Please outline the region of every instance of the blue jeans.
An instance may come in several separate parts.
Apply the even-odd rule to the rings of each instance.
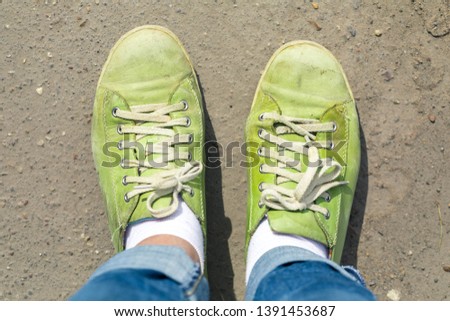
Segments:
[[[177,300],[209,300],[209,290],[207,280],[201,273],[200,266],[192,261],[182,249],[175,247],[163,246],[139,246],[119,253],[98,269],[81,289],[69,299],[74,300],[118,300],[122,301],[141,300],[162,300],[166,301]],[[266,301],[281,300],[294,300],[298,301],[315,300],[375,300],[374,295],[366,288],[363,280],[358,271],[351,267],[342,267],[301,248],[285,246],[276,248],[263,255],[258,261],[252,271],[247,286],[246,300],[262,300]]]

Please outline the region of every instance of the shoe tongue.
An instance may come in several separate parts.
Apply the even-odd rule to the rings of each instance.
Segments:
[[[338,223],[333,215],[329,221],[324,220],[321,215],[310,210],[295,212],[275,210],[269,210],[267,214],[271,228],[275,231],[280,233],[297,235],[315,240],[329,247],[333,247],[336,241],[332,233],[333,225]],[[319,149],[319,154],[321,159],[331,158],[341,164],[344,168],[346,167],[347,157],[345,153],[347,141],[345,134],[345,116],[342,111],[342,104],[336,104],[324,112],[319,119],[324,122],[332,121],[336,123],[338,130],[332,133],[317,133],[316,140],[324,142],[332,139],[335,146],[334,150],[323,149]],[[334,195],[330,204],[319,197],[314,203],[320,206],[326,208],[332,212],[339,211],[339,198],[337,190],[342,187],[336,187],[328,192]],[[306,155],[298,154],[294,156],[294,153],[290,151],[285,151],[285,155],[296,160],[301,162],[301,170],[304,173],[308,165],[308,159]],[[299,142],[306,142],[303,136],[295,134],[284,134],[279,136],[288,141]],[[287,182],[280,185],[286,188],[295,189],[297,184],[293,182]],[[287,169],[293,171],[293,169]]]
[[[306,210],[299,212],[294,212],[274,210],[269,210],[267,215],[271,229],[276,232],[280,233],[300,236],[320,242],[328,247],[330,244],[324,232],[318,223],[314,211]]]
[[[294,173],[298,173],[298,171],[290,167],[301,165],[301,173],[305,172],[308,164],[308,160],[307,156],[299,153],[294,152],[286,148],[278,146],[277,152],[281,155],[286,157],[292,160],[292,163],[286,165],[282,163],[278,162],[272,165],[280,167],[283,166],[285,170]],[[285,134],[280,134],[277,136],[288,142],[299,143],[305,143],[306,141],[305,137],[294,133],[287,133]],[[289,181],[278,184],[280,186],[292,190],[296,188],[297,182]],[[275,127],[279,125],[274,124]]]
[[[146,152],[147,148],[151,148],[152,145],[160,143],[168,139],[168,136],[160,135],[145,135],[137,140],[136,143],[138,151],[137,152],[136,158],[141,161],[149,161],[155,167],[151,168],[148,168],[140,172],[140,177],[151,177],[156,174],[176,167],[173,162],[167,162],[167,157],[159,153],[152,153],[146,156]],[[149,217],[149,211],[147,207],[147,200],[151,192],[140,194],[136,209],[131,217],[130,222]],[[153,209],[159,209],[167,207],[172,203],[172,193],[168,194],[168,195],[161,197],[152,204]],[[139,125],[145,127],[153,127],[159,124],[148,122]],[[169,147],[168,144],[164,144],[164,151],[167,151]]]
[[[151,217],[151,216],[147,207],[147,200],[150,194],[151,193],[144,193],[146,194],[141,194],[138,203],[134,212],[130,220],[130,223],[136,221],[147,218]],[[169,206],[172,202],[172,192],[170,195],[164,196],[155,201],[152,205],[153,208],[158,210],[159,209],[165,208]]]
[[[329,246],[325,235],[318,226],[317,220],[313,211],[307,209],[299,212],[293,212],[285,210],[276,210],[270,209],[267,213],[270,225],[273,230],[279,233],[297,235],[315,240],[327,246]],[[279,150],[277,151],[282,155],[294,160],[293,165],[297,166],[300,164],[302,173],[305,173],[308,167],[309,161],[307,155],[291,151],[287,149]],[[280,134],[277,136],[289,142],[302,143],[306,143],[306,140],[304,136],[293,133],[288,133],[284,134]],[[298,183],[293,181],[289,181],[278,184],[278,185],[290,190],[295,190]],[[298,173],[298,171],[288,166],[284,169],[293,173]],[[315,202],[323,207],[324,203],[319,199]],[[301,115],[293,115],[289,114],[288,116],[301,118]],[[284,166],[284,164],[273,164],[276,166]],[[315,114],[316,117],[310,117],[313,119],[317,119]],[[318,140],[319,136],[315,139]],[[321,151],[318,152],[322,155]]]
[[[341,154],[345,150],[340,148],[345,143],[345,139],[340,137],[340,132],[332,133],[318,132],[320,133],[311,133],[317,137],[311,142],[329,142],[331,139],[339,145],[335,150],[330,150],[322,148],[319,148],[319,156],[321,160],[328,158],[338,159],[339,163],[343,165],[341,160],[346,156]],[[311,117],[311,119],[318,119],[322,122],[334,122],[339,126],[345,127],[344,126],[341,113],[340,115],[341,104],[339,104],[331,107],[316,117]],[[301,164],[301,172],[304,173],[308,167],[309,163],[307,155],[296,153],[286,149],[283,149],[284,155],[295,160],[294,165]],[[306,143],[306,140],[304,136],[293,133],[288,133],[286,134],[278,134],[279,137],[289,142],[293,142]],[[297,183],[289,181],[278,185],[286,188],[293,189],[297,186]],[[298,172],[290,167],[286,170],[296,173]],[[301,118],[301,115],[293,115],[289,114],[288,116]],[[277,124],[273,125],[277,127]]]

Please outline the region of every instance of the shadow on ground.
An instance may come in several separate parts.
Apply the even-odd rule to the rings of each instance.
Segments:
[[[363,129],[360,126],[361,154],[361,159],[360,170],[353,204],[348,228],[342,259],[342,265],[350,265],[357,267],[358,260],[357,257],[359,242],[363,224],[366,206],[368,187],[368,162],[366,142]]]
[[[220,152],[216,137],[207,109],[201,84],[199,79],[200,89],[202,92],[205,120],[205,129],[206,179],[207,228],[207,276],[209,283],[211,300],[236,300],[233,283],[234,279],[234,274],[232,266],[228,240],[231,234],[232,227],[230,219],[225,217],[222,190],[222,176],[219,158]]]

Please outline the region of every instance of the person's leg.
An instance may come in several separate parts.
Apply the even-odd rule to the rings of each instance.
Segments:
[[[276,300],[291,301],[329,300],[344,301],[375,300],[375,296],[365,287],[364,281],[358,271],[351,267],[342,267],[307,250],[297,247],[285,246],[273,249],[262,256],[253,268],[247,287],[246,299],[260,301]]]
[[[119,253],[98,269],[81,289],[70,298],[70,300],[96,300],[121,301],[142,300],[146,301],[155,300],[209,300],[208,284],[202,273],[199,262],[194,260],[188,253],[179,246],[159,245],[141,245]],[[172,243],[169,239],[167,243]]]
[[[121,252],[96,271],[86,285],[71,298],[75,300],[157,300],[208,299],[207,284],[203,276],[206,239],[206,221],[203,159],[204,131],[202,97],[193,66],[185,50],[176,36],[167,29],[157,26],[143,26],[128,32],[114,46],[104,66],[98,83],[92,120],[92,147],[95,164],[106,205],[109,225],[115,250]]]
[[[268,300],[349,300],[373,299],[356,270],[338,266],[341,258],[360,165],[359,125],[355,102],[345,75],[339,63],[329,51],[316,43],[305,41],[295,41],[282,46],[271,58],[259,82],[246,126],[246,134],[249,188],[248,197],[246,246],[247,258],[247,299]]]

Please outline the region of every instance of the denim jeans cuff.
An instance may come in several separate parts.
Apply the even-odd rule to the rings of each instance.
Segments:
[[[253,300],[255,294],[260,283],[264,278],[265,276],[278,267],[284,264],[295,262],[308,261],[318,261],[326,263],[345,276],[363,285],[365,285],[363,278],[357,270],[350,266],[341,267],[341,266],[330,260],[319,256],[305,249],[291,246],[282,246],[273,249],[264,254],[256,263],[252,270],[248,281],[245,300]]]
[[[207,299],[209,290],[207,283],[201,271],[200,265],[192,261],[185,251],[180,248],[172,246],[155,246],[137,246],[119,253],[106,262],[93,273],[90,279],[92,279],[114,270],[123,269],[150,270],[158,272],[170,278],[180,284],[186,295],[192,299]]]

